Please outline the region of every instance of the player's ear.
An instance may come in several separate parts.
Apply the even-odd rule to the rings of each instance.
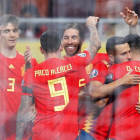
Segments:
[[[110,65],[111,63],[113,65],[115,60],[114,56],[111,54],[108,55],[110,61]]]
[[[63,45],[61,43],[60,48],[60,52],[64,51],[63,50]]]
[[[44,51],[42,47],[40,47],[40,51],[43,55],[44,53]]]

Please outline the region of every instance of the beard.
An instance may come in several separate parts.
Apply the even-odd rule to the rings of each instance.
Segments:
[[[81,48],[82,47],[82,43],[79,43],[77,47],[76,45],[76,51],[74,52],[70,52],[65,49],[65,47],[64,47],[66,54],[67,54],[72,57],[73,56],[77,54]]]

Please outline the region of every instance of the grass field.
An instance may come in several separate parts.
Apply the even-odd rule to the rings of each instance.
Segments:
[[[18,40],[16,47],[18,51],[24,53],[24,52],[26,49],[26,44],[28,44],[30,48],[30,50],[32,54],[33,58],[34,56],[38,62],[39,63],[43,61],[44,61],[44,56],[40,53],[39,46],[40,48],[40,44],[39,40],[27,41],[29,40],[24,41],[26,40],[22,41],[24,40]],[[101,53],[105,53],[106,52],[105,47],[105,42],[102,42],[102,48],[98,51]],[[89,45],[89,43],[85,41],[85,42],[82,47],[82,51],[83,50]],[[63,49],[62,55],[61,53],[62,56],[65,55],[65,51]]]

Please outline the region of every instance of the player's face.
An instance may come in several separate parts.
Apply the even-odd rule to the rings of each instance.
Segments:
[[[115,64],[120,63],[127,62],[125,61],[130,61],[131,59],[130,51],[130,47],[129,47],[128,43],[123,44],[117,45],[116,44],[115,49],[116,53],[114,59],[115,59],[114,63],[115,61]]]
[[[69,57],[74,56],[76,54],[81,52],[82,41],[80,40],[79,31],[75,29],[71,28],[66,30],[65,30],[62,41],[62,44],[66,52],[66,55]]]
[[[12,48],[15,47],[17,40],[17,39],[19,36],[18,28],[13,26],[13,24],[12,23],[8,23],[7,25],[3,27],[0,33],[0,42],[1,46],[8,48]]]

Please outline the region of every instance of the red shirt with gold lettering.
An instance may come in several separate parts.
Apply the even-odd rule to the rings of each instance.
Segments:
[[[93,59],[91,63],[93,66],[94,66],[102,60],[104,60],[108,62],[110,61],[107,53],[97,53]]]
[[[96,139],[101,139],[103,140],[107,138],[111,138],[119,140],[136,140],[140,139],[140,132],[139,134],[140,126],[140,116],[136,109],[135,108],[136,103],[139,101],[139,85],[134,85],[136,86],[122,86],[117,88],[115,92],[116,97],[114,102],[107,105],[101,113],[101,114],[97,120],[97,123],[95,128],[94,129],[94,133],[93,137]],[[109,71],[109,75],[106,77],[111,80],[116,80],[122,77],[132,69],[133,70],[131,74],[136,74],[140,75],[140,61],[132,60],[134,61],[124,62],[126,63],[117,64],[112,66]]]
[[[3,55],[0,52],[0,139],[3,140],[11,140],[15,139],[16,128],[16,124],[17,114],[20,103],[22,90],[21,86],[22,78],[24,74],[25,65],[24,56],[18,52],[15,58],[8,58]],[[32,59],[32,65],[36,65],[37,63],[35,59]],[[28,136],[27,139],[29,138]]]
[[[37,111],[37,113],[33,129],[33,135],[32,139],[35,140],[51,140],[60,139],[75,140],[78,134],[78,111],[77,113],[78,105],[79,82],[79,74],[81,74],[85,67],[90,61],[90,56],[88,51],[84,51],[83,53],[76,55],[73,57],[67,58],[64,60],[56,58],[52,58],[48,59],[42,63],[37,65],[35,68],[27,70],[27,71],[24,78],[24,87],[32,88],[33,90],[33,95],[35,99],[35,104]],[[32,96],[30,93],[23,93],[23,95],[27,95]]]

